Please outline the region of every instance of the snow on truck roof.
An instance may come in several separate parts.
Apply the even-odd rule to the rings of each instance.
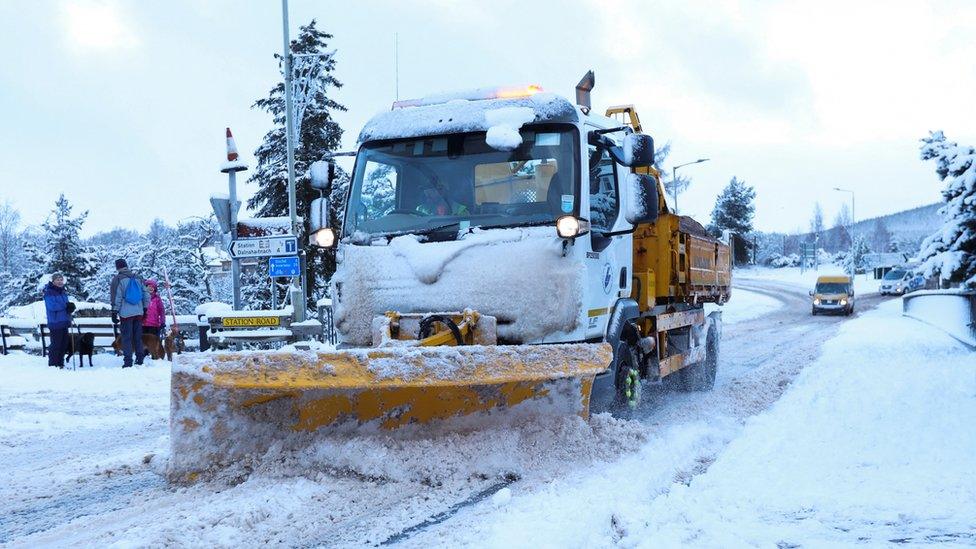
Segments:
[[[551,93],[533,93],[528,96],[475,99],[464,99],[473,95],[462,93],[451,96],[443,96],[408,102],[401,102],[401,106],[375,116],[366,123],[358,138],[360,144],[376,140],[418,137],[482,131],[487,131],[491,126],[487,112],[500,109],[519,108],[530,108],[536,116],[532,123],[578,123],[581,116],[576,106],[566,99]]]

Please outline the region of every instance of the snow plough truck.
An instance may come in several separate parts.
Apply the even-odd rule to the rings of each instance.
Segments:
[[[172,478],[192,480],[198,473],[288,441],[305,441],[312,435],[370,431],[402,433],[465,429],[489,422],[546,414],[630,413],[640,402],[642,385],[672,378],[682,390],[708,390],[714,385],[721,332],[721,313],[704,314],[704,303],[724,304],[731,295],[730,247],[709,235],[698,222],[670,210],[654,160],[654,142],[643,130],[633,105],[615,106],[598,115],[590,107],[591,72],[578,86],[575,102],[532,86],[495,88],[401,102],[370,120],[359,135],[342,228],[328,226],[328,191],[336,171],[333,157],[325,160],[329,176],[312,180],[325,196],[311,203],[312,243],[336,251],[337,271],[330,284],[334,319],[340,342],[334,350],[298,352],[259,351],[183,354],[174,365],[172,377],[170,474]]]

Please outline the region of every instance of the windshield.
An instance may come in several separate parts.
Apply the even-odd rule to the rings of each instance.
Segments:
[[[849,284],[845,283],[818,283],[816,286],[816,293],[821,294],[848,294]]]
[[[902,270],[892,270],[885,274],[883,280],[901,280],[904,276],[906,272]]]
[[[520,132],[524,143],[513,151],[496,150],[487,145],[485,132],[366,143],[360,151],[354,172],[344,233],[348,235],[358,231],[375,235],[413,232],[421,233],[444,229],[455,233],[466,225],[487,227],[552,223],[559,215],[578,212],[578,200],[574,190],[578,172],[577,135],[574,127],[563,125],[525,126]]]

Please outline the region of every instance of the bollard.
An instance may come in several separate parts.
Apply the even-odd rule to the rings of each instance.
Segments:
[[[209,325],[202,325],[198,324],[199,344],[199,349],[201,352],[209,350],[209,340],[207,335],[209,330]]]

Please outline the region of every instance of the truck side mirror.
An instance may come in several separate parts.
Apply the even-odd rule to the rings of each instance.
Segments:
[[[812,290],[811,289],[808,293],[810,297],[814,296],[814,293],[816,293]]]
[[[650,135],[637,133],[632,133],[625,135],[622,148],[623,156],[623,165],[630,167],[649,167],[654,165],[654,140]]]
[[[626,185],[628,196],[627,210],[625,214],[626,220],[632,224],[646,224],[655,222],[658,216],[659,205],[656,179],[652,175],[631,173],[626,178]]]
[[[309,174],[312,187],[319,190],[328,190],[331,186],[332,181],[334,180],[336,171],[334,162],[331,159],[326,161],[321,160],[313,162],[309,168]]]
[[[651,136],[644,134],[631,133],[624,136],[623,145],[619,146],[599,130],[593,130],[588,133],[588,142],[592,145],[603,147],[609,152],[616,162],[628,167],[649,167],[654,165],[654,142]]]
[[[310,211],[309,216],[311,233],[321,229],[329,227],[329,203],[327,197],[321,197],[311,201],[310,206]]]

